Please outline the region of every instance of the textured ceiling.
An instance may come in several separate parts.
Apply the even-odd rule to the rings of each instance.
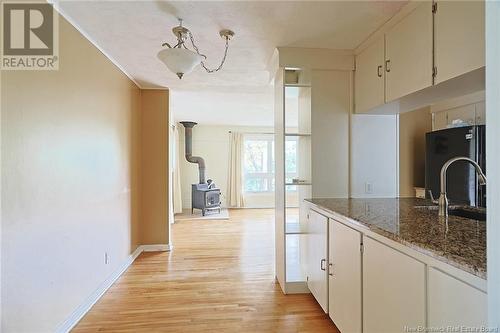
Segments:
[[[167,87],[172,91],[172,110],[176,119],[188,119],[204,123],[262,125],[272,125],[273,119],[272,111],[273,102],[267,67],[275,48],[279,46],[343,49],[353,49],[399,10],[405,2],[385,1],[325,1],[321,2],[299,1],[290,2],[284,1],[178,1],[174,2],[154,1],[61,1],[57,2],[63,14],[83,32],[144,88]],[[236,34],[230,44],[227,62],[219,73],[209,74],[198,68],[180,80],[155,57],[162,42],[173,43],[175,39],[170,29],[177,24],[177,17],[184,18],[184,25],[191,30],[201,51],[208,56],[207,65],[214,67],[218,64],[223,51],[224,42],[218,35],[218,31],[224,28],[232,29]]]

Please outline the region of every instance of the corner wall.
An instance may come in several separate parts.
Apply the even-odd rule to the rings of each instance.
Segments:
[[[142,131],[141,141],[142,153],[141,159],[142,187],[142,193],[141,210],[142,214],[141,227],[141,240],[142,244],[158,244],[167,245],[169,241],[168,208],[169,149],[169,118],[168,114],[169,98],[168,90],[142,90],[141,95],[141,111],[142,121],[141,125]]]
[[[400,168],[399,177],[399,193],[400,197],[415,197],[415,192],[414,187],[425,187],[425,164],[426,144],[425,137],[426,133],[432,131],[432,117],[429,106],[415,111],[399,114],[399,164]]]

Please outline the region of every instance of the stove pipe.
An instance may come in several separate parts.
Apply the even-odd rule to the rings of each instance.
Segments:
[[[183,121],[185,122],[180,122],[185,128],[185,156],[187,161],[189,162],[198,164],[199,174],[199,183],[204,185],[205,181],[205,162],[203,158],[196,156],[192,156],[192,128],[198,123],[194,122]]]

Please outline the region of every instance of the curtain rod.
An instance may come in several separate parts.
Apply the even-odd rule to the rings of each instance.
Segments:
[[[228,133],[232,133],[235,132],[243,134],[258,134],[273,135],[276,133],[272,132],[242,132],[232,131],[228,131]]]

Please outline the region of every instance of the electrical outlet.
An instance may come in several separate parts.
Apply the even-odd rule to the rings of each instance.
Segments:
[[[368,194],[372,194],[373,192],[373,184],[369,182],[366,182],[365,185],[365,193]]]
[[[104,262],[106,265],[109,264],[110,259],[108,254],[106,251],[104,257]]]

